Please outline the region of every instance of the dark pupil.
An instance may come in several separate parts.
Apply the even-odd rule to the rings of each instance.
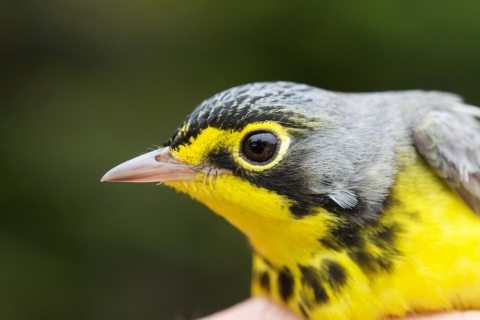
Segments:
[[[277,149],[278,144],[277,139],[273,134],[269,133],[257,133],[252,135],[245,140],[244,147],[244,153],[247,158],[252,161],[257,162],[264,162],[270,159],[275,153]]]

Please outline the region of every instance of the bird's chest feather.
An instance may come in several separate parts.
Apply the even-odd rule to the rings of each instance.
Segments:
[[[293,258],[278,264],[270,261],[261,254],[253,254],[252,295],[267,295],[278,303],[286,305],[303,317],[313,319],[379,319],[391,316],[400,316],[410,313],[444,310],[480,308],[480,219],[439,179],[425,167],[422,160],[411,164],[406,170],[398,174],[396,184],[392,189],[384,210],[380,218],[374,221],[368,221],[359,228],[340,224],[316,239],[323,247],[300,256],[291,252]]]

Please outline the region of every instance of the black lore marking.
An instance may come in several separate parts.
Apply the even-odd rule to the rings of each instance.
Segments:
[[[330,285],[335,291],[339,291],[341,287],[342,287],[346,284],[347,278],[347,274],[345,268],[335,261],[326,259],[322,261],[328,275],[328,281]]]
[[[294,289],[294,280],[289,269],[285,267],[282,271],[279,272],[278,277],[278,283],[279,293],[282,299],[283,299],[286,303],[291,296],[292,296]]]
[[[316,303],[325,303],[329,298],[327,293],[321,282],[320,275],[319,271],[311,267],[299,266],[299,268],[302,274],[302,283],[306,284],[306,285],[310,286],[313,291]]]
[[[219,148],[212,150],[208,156],[208,160],[209,164],[215,168],[232,170],[234,173],[237,168],[237,166],[233,158],[232,154],[227,148],[223,147],[219,147]]]
[[[269,275],[267,271],[265,271],[260,273],[259,280],[261,287],[267,291],[268,293],[270,290],[270,279]]]

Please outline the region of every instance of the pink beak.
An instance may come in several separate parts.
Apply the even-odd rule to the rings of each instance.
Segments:
[[[199,171],[186,164],[174,159],[170,152],[168,146],[142,155],[118,165],[109,171],[102,177],[101,181],[118,182],[159,182],[177,180],[193,180]]]

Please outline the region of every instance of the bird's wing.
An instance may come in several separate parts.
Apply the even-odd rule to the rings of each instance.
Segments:
[[[413,132],[413,137],[416,147],[439,177],[443,178],[448,184],[465,202],[476,214],[480,216],[480,124],[472,117],[480,114],[479,109],[463,105],[451,110],[436,110],[428,112],[417,124]]]

